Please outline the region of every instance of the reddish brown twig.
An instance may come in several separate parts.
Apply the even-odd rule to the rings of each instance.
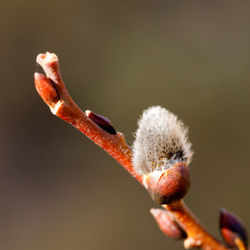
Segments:
[[[101,147],[114,158],[133,176],[142,184],[143,177],[134,171],[131,159],[132,155],[131,151],[126,142],[122,133],[116,133],[108,120],[102,117],[96,115],[88,111],[86,114],[82,112],[72,99],[65,87],[59,70],[58,59],[56,55],[48,52],[45,54],[39,54],[37,58],[37,63],[40,64],[46,74],[35,73],[34,78],[37,91],[46,104],[50,107],[52,113],[62,119],[71,124],[87,136],[93,141]],[[171,204],[162,206],[172,214],[177,222],[185,231],[187,235],[187,239],[185,241],[185,248],[195,247],[199,247],[203,249],[227,249],[224,245],[220,243],[201,226],[190,212],[184,205],[182,201],[178,201]]]
[[[59,68],[58,59],[55,54],[46,52],[46,54],[39,54],[37,57],[37,62],[43,69],[47,76],[36,72],[34,75],[35,84],[37,91],[46,104],[50,107],[52,113],[62,119],[71,124],[87,136],[114,158],[133,176],[140,182],[142,181],[142,177],[136,173],[133,169],[131,158],[131,152],[122,133],[112,134],[109,133],[103,129],[90,119],[76,104],[72,99],[64,85]],[[87,115],[91,114],[88,110]]]

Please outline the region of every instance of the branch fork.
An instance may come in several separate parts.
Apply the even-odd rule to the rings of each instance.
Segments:
[[[98,145],[102,148],[115,159],[137,180],[147,188],[150,182],[157,186],[160,182],[151,180],[144,185],[148,177],[135,170],[132,159],[132,153],[129,146],[128,146],[122,133],[116,131],[110,120],[102,116],[96,114],[88,110],[83,112],[72,99],[65,86],[60,72],[58,58],[55,54],[47,52],[48,53],[38,55],[36,61],[41,66],[46,74],[36,73],[34,75],[35,86],[38,93],[43,100],[49,107],[52,113],[58,117],[74,126]],[[185,191],[182,196],[166,204],[162,204],[162,209],[152,209],[151,212],[162,231],[171,238],[180,239],[184,240],[184,248],[197,247],[206,250],[223,250],[230,249],[207,232],[185,205],[181,198],[187,192]],[[225,240],[229,247],[236,247],[241,250],[246,250],[247,246],[246,235],[243,226],[241,227],[237,220],[232,219],[230,216],[226,215],[223,219],[224,224],[221,227],[227,240]],[[230,217],[232,223],[224,223]]]

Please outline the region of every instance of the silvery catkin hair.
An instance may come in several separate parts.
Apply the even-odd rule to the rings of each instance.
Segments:
[[[159,106],[153,106],[144,111],[138,123],[138,127],[135,140],[133,147],[133,163],[136,171],[140,174],[147,174],[154,171],[163,171],[174,164],[180,162],[190,163],[193,153],[191,149],[191,144],[188,140],[187,136],[188,132],[188,128],[173,114],[166,109]]]

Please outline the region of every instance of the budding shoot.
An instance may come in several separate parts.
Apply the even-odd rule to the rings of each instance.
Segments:
[[[180,120],[178,120],[176,116],[164,108],[157,106],[149,108],[143,112],[142,116],[138,123],[138,128],[136,132],[136,138],[133,147],[133,161],[136,171],[141,174],[147,174],[153,171],[162,171],[179,162],[184,162],[188,165],[190,162],[193,154],[191,150],[191,144],[187,139],[188,130]]]
[[[191,144],[187,139],[188,130],[180,120],[173,114],[160,106],[150,107],[150,108],[143,112],[142,116],[138,123],[138,128],[136,132],[136,138],[133,147],[133,162],[135,170],[140,174],[144,176],[144,184],[155,201],[161,204],[166,204],[182,198],[187,192],[190,185],[189,174],[187,166],[190,162],[193,154],[191,148]]]

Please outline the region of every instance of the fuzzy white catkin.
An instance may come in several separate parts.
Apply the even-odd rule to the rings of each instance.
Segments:
[[[140,174],[147,174],[154,171],[163,171],[175,163],[182,162],[190,163],[193,153],[191,149],[191,144],[188,140],[187,136],[188,132],[188,128],[173,114],[166,109],[159,106],[153,106],[144,111],[138,123],[138,128],[136,132],[136,136],[133,147],[133,163],[136,171]]]

